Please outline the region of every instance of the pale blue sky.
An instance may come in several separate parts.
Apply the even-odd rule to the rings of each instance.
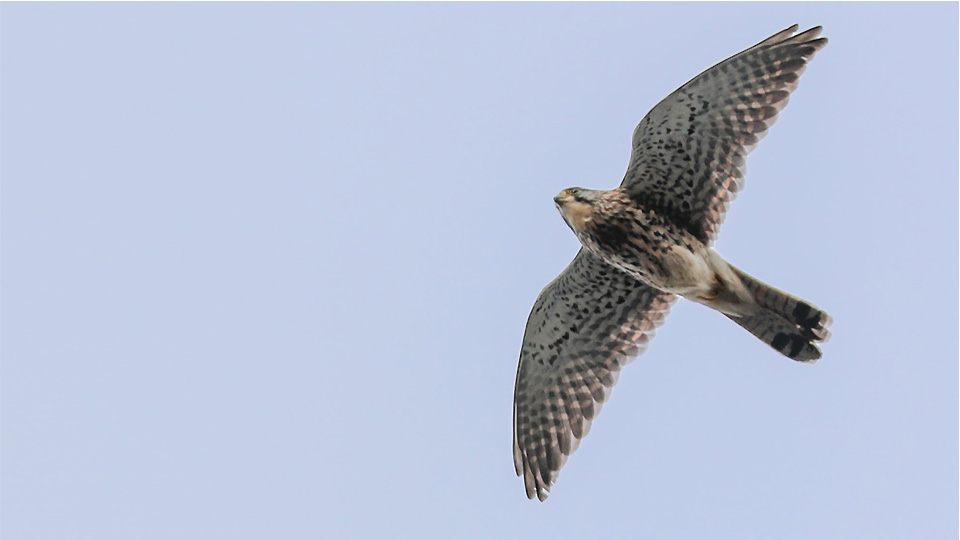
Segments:
[[[958,4],[916,4],[4,4],[0,7],[2,87],[2,535],[3,539],[522,538],[955,539],[958,533]],[[836,319],[823,359],[812,367],[788,361],[714,311],[681,300],[644,355],[626,369],[608,404],[544,504],[528,501],[511,462],[511,400],[523,325],[538,291],[566,265],[579,246],[553,207],[552,195],[570,185],[612,189],[624,175],[632,128],[657,101],[704,68],[792,24],[823,25],[831,43],[815,58],[779,122],[750,158],[745,188],[729,213],[716,247],[731,262],[771,284],[818,303]]]

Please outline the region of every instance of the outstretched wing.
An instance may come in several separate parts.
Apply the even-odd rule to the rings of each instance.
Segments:
[[[794,36],[795,25],[779,33],[705,71],[668,96],[653,108],[640,123],[634,132],[631,159],[621,187],[647,207],[656,209],[707,244],[715,237],[730,201],[742,187],[746,156],[765,134],[787,102],[809,60],[827,43],[826,38],[817,38],[822,30],[819,26]]]
[[[514,459],[517,475],[523,475],[527,496],[544,500],[562,465],[588,431],[590,424],[615,383],[622,366],[642,351],[674,300],[674,296],[654,289],[609,266],[597,257],[581,249],[569,266],[541,292],[535,303],[527,323],[520,356],[514,399]]]

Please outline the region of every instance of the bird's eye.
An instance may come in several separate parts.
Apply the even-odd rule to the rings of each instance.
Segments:
[[[574,195],[578,194],[583,190],[580,188],[571,188],[567,191],[570,195]]]

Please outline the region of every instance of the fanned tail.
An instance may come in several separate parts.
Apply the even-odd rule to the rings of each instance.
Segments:
[[[816,344],[828,341],[830,334],[828,329],[833,319],[825,312],[809,303],[770,286],[731,266],[746,288],[750,292],[759,308],[755,313],[741,317],[727,315],[732,320],[758,338],[785,356],[794,360],[804,362],[814,362],[823,355]]]

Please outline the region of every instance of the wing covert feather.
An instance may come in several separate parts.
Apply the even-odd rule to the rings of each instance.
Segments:
[[[828,40],[819,37],[821,26],[794,35],[795,25],[707,69],[659,102],[643,119],[634,132],[631,159],[621,187],[646,206],[657,209],[707,244],[714,239],[730,202],[743,185],[746,157],[776,120],[778,114],[786,105],[807,63]]]
[[[517,475],[523,476],[528,497],[544,500],[562,465],[589,430],[591,420],[595,417],[617,379],[621,367],[642,351],[674,301],[674,296],[654,289],[622,273],[582,249],[569,266],[541,292],[535,303],[527,323],[522,346],[515,389],[514,410],[514,458]]]

